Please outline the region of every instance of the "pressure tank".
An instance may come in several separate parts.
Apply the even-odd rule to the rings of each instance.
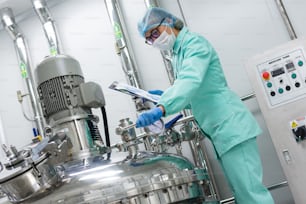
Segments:
[[[203,203],[204,199],[204,194],[201,187],[206,179],[206,173],[201,169],[196,169],[186,158],[171,154],[163,154],[147,152],[138,152],[138,159],[126,160],[126,153],[115,153],[111,160],[107,160],[103,155],[99,155],[72,160],[56,167],[57,173],[61,181],[57,184],[56,188],[51,188],[47,191],[43,192],[44,189],[37,189],[36,193],[34,189],[38,186],[38,182],[39,178],[32,180],[34,172],[24,171],[14,177],[19,179],[13,187],[19,186],[18,191],[12,191],[8,190],[5,192],[11,203],[27,203],[40,204],[44,203],[53,204],[80,204],[109,203],[113,204],[118,203],[144,204],[191,203]],[[9,179],[15,179],[8,175],[6,182],[1,184],[1,188],[10,184]]]
[[[204,197],[201,186],[205,179],[205,172],[199,170],[195,170],[192,164],[185,158],[169,154],[160,154],[144,152],[140,152],[136,160],[124,160],[112,161],[106,160],[102,157],[94,157],[87,159],[76,160],[63,166],[64,171],[63,186],[57,189],[52,194],[42,199],[46,203],[63,203],[67,204],[84,203],[133,203],[146,204],[187,203],[198,203],[202,202]]]

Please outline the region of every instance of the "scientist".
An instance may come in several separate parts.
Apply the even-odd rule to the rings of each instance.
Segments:
[[[201,129],[211,141],[216,151],[220,163],[232,189],[237,203],[240,204],[270,204],[274,203],[273,199],[269,192],[262,183],[262,168],[256,138],[261,132],[256,120],[237,95],[229,89],[220,62],[218,55],[210,43],[203,37],[197,34],[191,32],[185,27],[180,19],[161,8],[151,8],[146,13],[143,18],[138,24],[138,29],[142,37],[144,37],[146,43],[161,50],[171,50],[173,54],[172,59],[172,64],[174,69],[175,79],[173,85],[163,92],[154,92],[161,95],[160,101],[155,108],[141,114],[136,121],[136,127],[143,127],[151,124],[163,117],[176,113],[189,106],[192,110],[196,120]]]

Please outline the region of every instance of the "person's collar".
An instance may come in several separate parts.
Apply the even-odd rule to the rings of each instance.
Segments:
[[[181,44],[185,36],[188,31],[187,27],[185,26],[181,29],[176,38],[175,45],[174,43],[173,50],[174,54],[177,54],[181,46]]]

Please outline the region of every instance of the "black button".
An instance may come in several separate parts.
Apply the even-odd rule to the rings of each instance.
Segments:
[[[300,87],[300,83],[298,82],[296,82],[295,85],[296,87]]]
[[[290,89],[292,88],[288,85],[284,88],[288,91],[292,90]]]
[[[275,96],[277,94],[273,91],[271,91],[270,94],[271,96]]]

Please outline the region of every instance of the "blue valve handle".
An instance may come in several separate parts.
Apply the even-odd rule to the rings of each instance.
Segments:
[[[168,129],[172,127],[179,119],[183,117],[183,114],[180,114],[178,115],[165,124],[165,129]]]

